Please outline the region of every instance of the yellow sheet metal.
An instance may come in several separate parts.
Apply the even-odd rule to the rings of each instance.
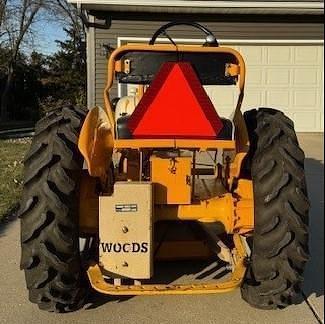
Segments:
[[[115,140],[114,145],[115,149],[140,149],[163,148],[191,149],[201,150],[203,151],[210,149],[222,149],[233,150],[237,147],[235,141],[229,140],[205,140],[171,139],[128,139],[126,140]]]
[[[235,250],[234,250],[235,268],[229,281],[221,283],[209,283],[199,284],[195,283],[189,284],[174,284],[165,285],[161,284],[153,285],[155,284],[147,285],[115,285],[107,283],[104,278],[98,264],[93,264],[89,266],[87,273],[91,284],[94,289],[102,294],[113,295],[133,296],[134,295],[170,295],[193,294],[211,294],[228,292],[238,288],[241,284],[245,274],[246,270],[245,262],[246,254],[242,239],[239,235],[234,235]]]
[[[88,167],[89,174],[94,177],[98,177],[103,180],[107,178],[112,158],[114,144],[113,139],[113,125],[110,121],[105,111],[100,107],[94,107],[87,115],[80,134],[78,146],[80,151],[85,159]]]

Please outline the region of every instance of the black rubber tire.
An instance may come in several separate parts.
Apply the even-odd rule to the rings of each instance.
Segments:
[[[21,246],[22,250],[21,267],[24,271],[30,301],[37,304],[40,309],[52,312],[67,312],[76,310],[82,306],[86,291],[84,281],[84,273],[81,266],[79,247],[78,212],[78,186],[83,164],[83,160],[78,150],[77,143],[81,127],[86,114],[84,110],[74,107],[65,107],[51,112],[37,124],[34,138],[30,150],[25,159],[24,180],[24,190],[19,214],[21,219]]]
[[[271,309],[284,308],[296,301],[301,289],[305,264],[309,258],[308,241],[308,218],[309,204],[307,193],[304,166],[305,155],[299,146],[293,122],[281,112],[273,109],[262,108],[246,112],[245,116],[251,143],[251,150],[248,157],[254,189],[255,211],[255,228],[252,240],[252,252],[245,280],[241,289],[243,299],[256,308],[265,309]]]

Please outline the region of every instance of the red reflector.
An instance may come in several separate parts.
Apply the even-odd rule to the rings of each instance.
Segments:
[[[128,126],[130,131],[134,138],[175,138],[198,139],[215,139],[223,127],[222,122],[217,113],[211,101],[206,93],[190,63],[184,62],[169,62],[164,64],[148,89],[129,120]]]

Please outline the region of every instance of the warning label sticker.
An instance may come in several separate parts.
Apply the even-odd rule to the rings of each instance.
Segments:
[[[138,210],[138,205],[136,204],[117,204],[119,205],[115,205],[115,211],[119,213],[126,213],[137,212]]]

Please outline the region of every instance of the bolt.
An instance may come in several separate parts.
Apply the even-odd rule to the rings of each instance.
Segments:
[[[121,265],[124,267],[128,267],[128,263],[126,262],[125,262]]]
[[[129,230],[125,225],[122,229],[122,231],[124,234],[128,233]]]

